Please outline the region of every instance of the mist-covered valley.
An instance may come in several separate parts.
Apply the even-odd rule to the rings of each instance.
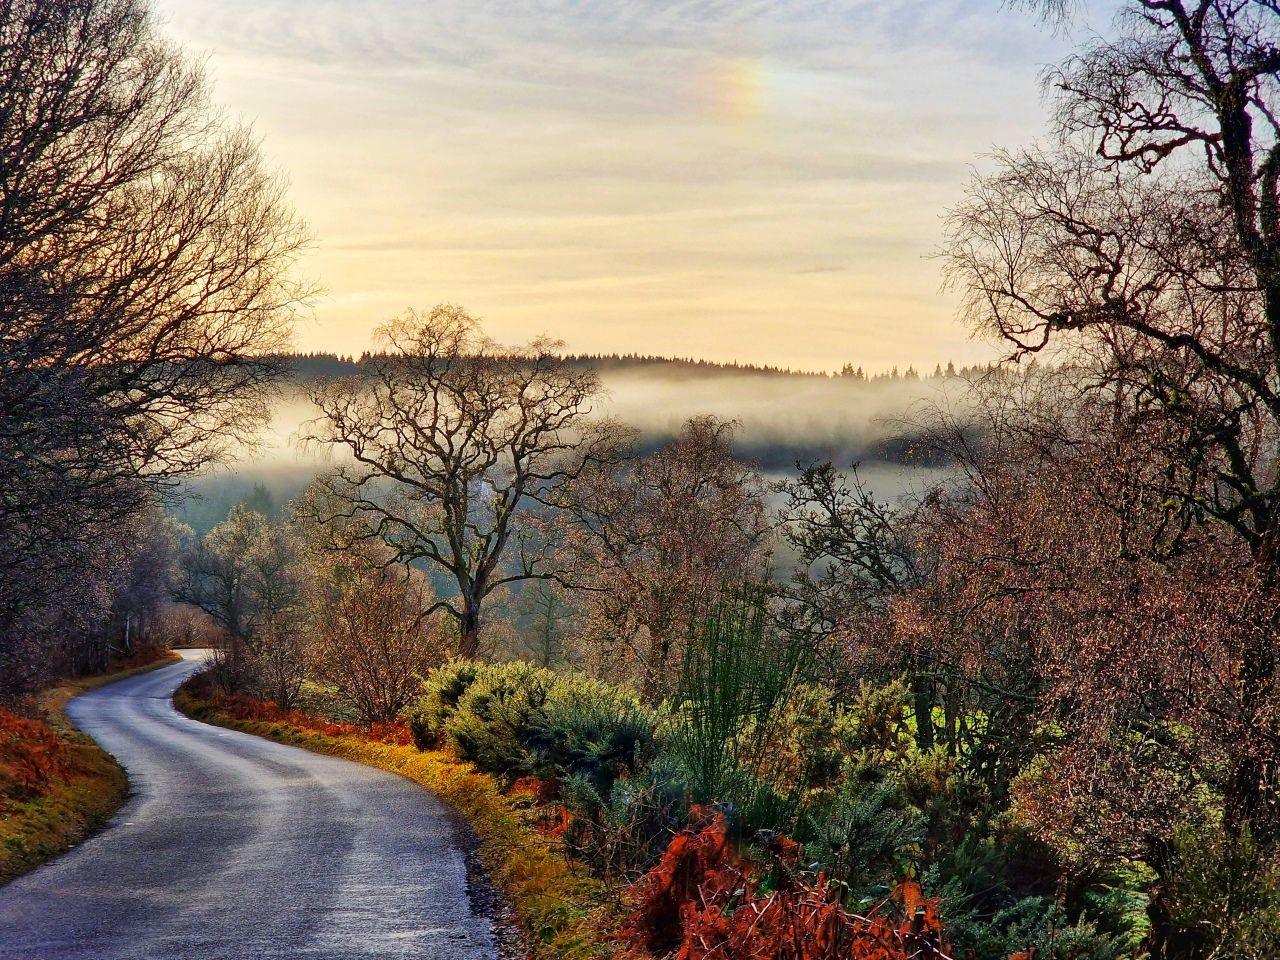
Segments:
[[[843,468],[859,463],[862,480],[882,499],[891,500],[926,487],[946,473],[914,440],[933,412],[954,402],[978,370],[938,371],[923,377],[910,370],[869,377],[854,369],[834,375],[646,357],[580,357],[573,362],[595,367],[603,387],[593,415],[614,418],[637,429],[641,450],[653,450],[672,438],[687,419],[705,414],[736,422],[735,451],[739,459],[757,466],[770,482],[795,474],[797,464],[829,461]],[[255,447],[238,449],[225,463],[186,482],[172,508],[175,516],[201,534],[225,518],[232,505],[243,502],[274,516],[330,464],[324,450],[308,449],[299,439],[300,430],[316,413],[305,394],[307,382],[321,377],[359,373],[359,363],[328,356],[298,358],[293,373],[276,398],[272,418]]]

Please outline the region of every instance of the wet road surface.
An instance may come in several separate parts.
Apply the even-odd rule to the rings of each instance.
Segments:
[[[9,960],[234,960],[385,958],[488,960],[496,956],[492,922],[476,912],[468,895],[466,862],[455,817],[445,806],[415,784],[386,772],[196,722],[177,713],[169,699],[179,684],[199,668],[200,653],[184,653],[184,661],[83,694],[68,705],[71,718],[127,769],[133,796],[102,833],[0,890],[0,959]]]

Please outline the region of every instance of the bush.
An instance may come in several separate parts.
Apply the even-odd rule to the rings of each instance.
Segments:
[[[891,887],[895,879],[910,872],[909,868],[917,861],[926,830],[925,817],[905,802],[897,786],[888,782],[866,785],[848,783],[830,803],[807,812],[800,833],[810,839],[805,848],[806,857],[819,864],[830,878],[844,887],[855,902],[864,897],[881,895]]]
[[[540,754],[539,765],[542,771],[583,778],[601,793],[608,792],[619,777],[633,775],[651,759],[655,748],[657,718],[634,694],[579,675],[553,675],[540,716],[531,717],[529,745]]]
[[[438,743],[443,733],[444,724],[456,709],[459,701],[483,670],[487,669],[484,665],[471,660],[455,659],[431,671],[426,677],[423,684],[423,694],[406,712],[407,720],[416,746],[424,751]]]
[[[559,780],[579,777],[604,796],[619,777],[633,775],[654,755],[657,718],[634,694],[575,674],[562,674],[521,662],[488,666],[459,660],[430,673],[425,692],[409,717],[410,727],[420,748],[445,739],[462,759],[470,760],[485,771],[513,778],[531,775]]]
[[[509,663],[482,668],[458,701],[456,708],[443,723],[443,730],[460,758],[471,761],[485,771],[515,777],[539,773],[539,764],[531,747],[538,721],[545,719],[544,708],[555,675],[525,663]]]
[[[1130,955],[1123,937],[1100,932],[1094,923],[1082,916],[1072,924],[1056,904],[1046,898],[1027,898],[997,915],[991,926],[1004,930],[1004,942],[1001,947],[1003,957],[1014,951],[1024,951],[1032,956],[1051,957],[1055,960],[1113,960]]]
[[[1170,865],[1161,892],[1163,909],[1167,912],[1171,928],[1180,942],[1195,945],[1205,956],[1225,956],[1246,960],[1262,960],[1276,957],[1276,944],[1280,942],[1280,859],[1255,840],[1248,828],[1235,838],[1229,837],[1219,824],[1211,821],[1176,828],[1170,846]]]
[[[672,838],[689,825],[690,805],[681,770],[669,761],[659,759],[627,778],[615,780],[610,790],[604,794],[587,778],[576,776],[568,777],[563,784],[562,799],[571,816],[563,840],[577,857],[592,865],[605,876],[635,880],[656,863]]]

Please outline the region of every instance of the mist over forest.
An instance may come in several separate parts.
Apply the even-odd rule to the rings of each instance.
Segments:
[[[857,463],[869,488],[888,501],[932,484],[945,469],[914,441],[931,412],[954,403],[972,379],[990,372],[984,367],[938,369],[922,376],[910,368],[870,376],[851,364],[838,374],[646,356],[575,356],[572,363],[597,369],[604,387],[595,414],[616,419],[638,429],[640,450],[647,453],[670,441],[689,418],[707,414],[738,423],[734,448],[740,460],[754,464],[772,481],[795,474],[796,465],[828,461],[843,469]],[[225,518],[233,504],[246,503],[273,517],[327,466],[324,454],[304,449],[298,441],[299,428],[316,413],[304,395],[307,383],[327,377],[358,375],[362,361],[325,354],[290,357],[292,374],[275,400],[274,414],[257,447],[186,482],[173,508],[174,515],[200,535]]]

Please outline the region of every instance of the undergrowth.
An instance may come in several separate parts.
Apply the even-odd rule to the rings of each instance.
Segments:
[[[531,957],[564,960],[611,956],[639,960],[670,956],[682,960],[884,960],[948,957],[935,899],[927,898],[916,881],[902,882],[878,901],[852,911],[842,902],[840,885],[803,864],[801,846],[779,835],[761,852],[733,837],[723,813],[705,806],[650,823],[657,843],[652,860],[639,869],[604,871],[582,862],[584,828],[606,829],[608,816],[591,825],[576,791],[644,792],[647,773],[632,769],[634,740],[617,732],[631,730],[640,707],[618,692],[601,701],[603,689],[517,667],[441,671],[409,721],[368,728],[281,708],[248,696],[219,694],[209,682],[196,677],[174,696],[179,709],[195,718],[398,773],[419,783],[462,812],[479,837],[482,862],[510,900],[523,929],[532,936]],[[572,689],[590,721],[562,723],[556,688]],[[457,757],[474,754],[475,764]]]

